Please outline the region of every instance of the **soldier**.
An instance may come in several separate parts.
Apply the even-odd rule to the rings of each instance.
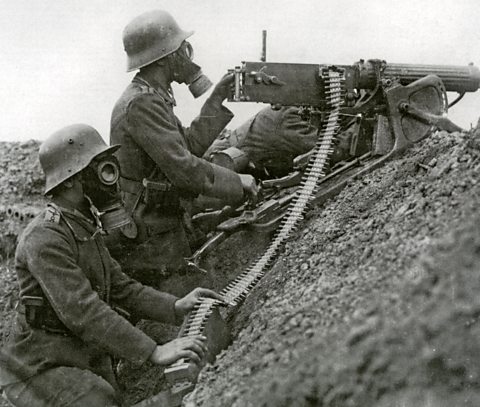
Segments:
[[[199,364],[206,348],[203,336],[177,339],[160,346],[117,312],[113,307],[118,306],[137,317],[172,323],[179,322],[185,314],[191,310],[199,297],[204,296],[222,300],[215,292],[200,287],[181,299],[142,285],[124,274],[118,264],[110,255],[104,244],[102,222],[116,228],[127,221],[120,207],[117,182],[119,171],[118,164],[112,154],[119,146],[107,146],[94,128],[80,124],[61,129],[42,143],[39,154],[40,162],[46,177],[46,195],[51,198],[45,210],[28,225],[19,240],[15,260],[21,302],[17,317],[17,324],[12,342],[0,352],[0,384],[8,400],[16,406],[81,406],[98,407],[121,405],[111,362],[112,355],[140,363],[148,361],[160,365],[166,365],[186,356]]]
[[[177,272],[185,267],[184,257],[190,256],[191,249],[185,233],[184,213],[192,199],[200,194],[238,204],[250,195],[255,196],[257,189],[254,179],[251,175],[239,174],[200,158],[234,115],[222,105],[233,82],[233,75],[225,75],[215,87],[203,106],[199,115],[188,128],[184,128],[172,110],[176,104],[171,87],[172,82],[188,84],[193,96],[198,97],[210,87],[211,83],[194,62],[192,46],[185,40],[194,33],[182,30],[170,14],[164,11],[157,10],[142,14],[128,23],[123,33],[123,43],[127,55],[128,71],[139,70],[116,104],[112,112],[110,141],[123,146],[117,153],[122,169],[120,182],[127,210],[132,214],[135,223],[123,228],[121,234],[109,237],[109,246],[113,255],[124,268],[141,275],[149,271]]]
[[[226,132],[212,144],[204,155],[206,159],[237,171],[246,171],[247,167],[257,178],[273,178],[286,175],[293,170],[293,161],[295,157],[306,153],[316,146],[318,139],[318,128],[309,120],[305,120],[301,115],[298,107],[282,107],[277,110],[267,106],[232,132]],[[350,157],[350,149],[351,137],[348,132],[343,132],[337,136],[333,153],[328,161],[331,166]]]

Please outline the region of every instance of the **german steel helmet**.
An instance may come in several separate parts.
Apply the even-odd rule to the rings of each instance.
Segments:
[[[142,14],[133,19],[125,28],[123,32],[123,40],[124,48],[127,54],[127,73],[145,66],[174,52],[179,48],[184,40],[192,35],[194,31],[185,31],[180,28],[175,20],[168,12],[161,10],[154,10]]]
[[[93,127],[83,124],[74,124],[63,128],[54,133],[45,140],[41,145],[39,151],[39,160],[46,178],[45,194],[48,194],[54,188],[72,176],[86,168],[95,157],[105,152],[115,152],[121,145],[108,146],[97,131]]]

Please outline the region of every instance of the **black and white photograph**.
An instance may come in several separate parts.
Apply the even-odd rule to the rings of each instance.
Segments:
[[[474,0],[296,0],[204,0],[66,0],[0,0],[0,407],[480,407],[480,19],[480,3]]]

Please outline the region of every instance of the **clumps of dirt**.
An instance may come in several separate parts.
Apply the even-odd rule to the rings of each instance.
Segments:
[[[31,140],[23,143],[15,142],[0,142],[0,192],[2,204],[27,200],[32,199],[36,199],[41,196],[44,186],[44,178],[38,158],[38,153],[40,142]]]
[[[0,263],[0,316],[1,314],[0,323],[0,344],[6,343],[7,340],[10,333],[10,329],[15,315],[15,306],[18,301],[19,295],[13,261],[9,260]]]
[[[203,371],[195,391],[185,402],[199,406],[312,406],[419,406],[480,405],[479,333],[480,243],[480,146],[476,129],[468,134],[438,132],[372,173],[348,185],[337,197],[311,212],[276,263],[236,313],[230,315],[234,343]],[[0,332],[4,340],[17,294],[11,256],[19,233],[27,222],[31,208],[42,204],[43,180],[37,158],[38,142],[0,144],[0,219],[0,255],[4,257],[0,267],[0,310],[3,320]],[[222,281],[239,274],[266,243],[265,236],[245,232],[224,243],[215,255],[206,259],[203,267],[217,274],[210,283],[219,290]],[[163,388],[160,369],[150,366],[138,368],[124,364],[119,366],[119,377],[127,389],[127,401],[136,401]],[[166,328],[144,323],[141,327],[162,342],[175,337],[175,328],[165,337]],[[7,220],[8,208],[20,209],[24,219]],[[8,249],[5,244],[7,234],[12,237]]]
[[[0,142],[0,312],[2,317],[0,323],[0,340],[3,344],[8,337],[15,313],[14,309],[18,299],[18,290],[14,268],[14,263],[13,259],[18,237],[31,219],[38,213],[43,201],[43,195],[44,179],[38,159],[38,151],[40,142],[31,140],[26,142]]]
[[[42,204],[43,197],[44,179],[38,158],[38,151],[40,142],[32,140],[22,143],[0,142],[0,259],[13,257],[18,236],[31,219],[37,214]]]
[[[347,186],[337,197],[310,213],[305,223],[291,240],[274,266],[247,299],[233,320],[234,343],[202,371],[195,391],[186,401],[193,406],[378,406],[459,405],[472,406],[480,405],[480,368],[476,362],[480,350],[478,317],[480,313],[478,294],[480,286],[480,149],[473,132],[466,133],[437,132],[383,167]]]

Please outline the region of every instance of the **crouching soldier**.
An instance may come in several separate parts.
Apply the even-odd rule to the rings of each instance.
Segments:
[[[14,333],[9,344],[0,351],[0,384],[7,399],[15,406],[103,406],[119,406],[121,402],[111,362],[111,357],[123,358],[140,363],[148,361],[160,365],[167,365],[185,356],[200,364],[206,348],[204,336],[177,339],[160,346],[116,311],[117,306],[136,317],[171,323],[180,322],[185,314],[191,310],[199,297],[204,296],[222,300],[218,293],[198,287],[182,299],[147,287],[126,276],[106,249],[103,239],[104,228],[117,227],[128,221],[117,198],[118,163],[112,154],[119,146],[107,146],[96,130],[89,126],[78,124],[61,129],[43,142],[39,154],[40,162],[46,177],[46,194],[50,199],[45,210],[28,225],[19,240],[15,260],[21,300]]]

